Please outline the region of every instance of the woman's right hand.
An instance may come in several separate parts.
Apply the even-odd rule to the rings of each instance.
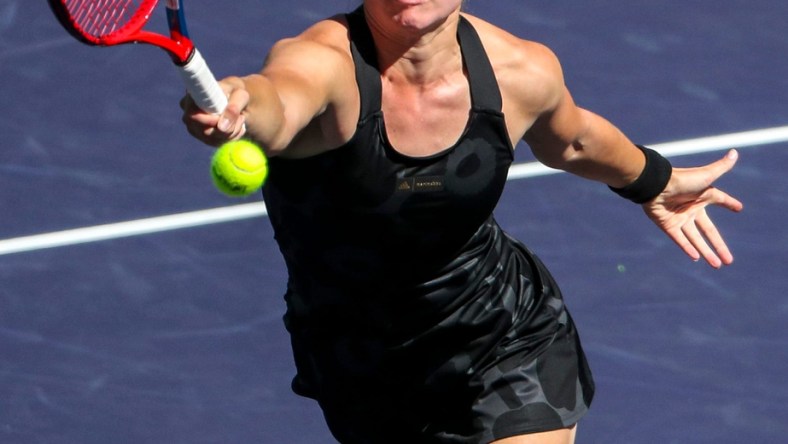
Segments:
[[[218,82],[228,98],[228,104],[223,113],[219,115],[206,112],[200,109],[189,95],[184,96],[180,102],[180,106],[183,111],[182,119],[189,133],[195,138],[208,145],[217,147],[228,141],[240,139],[246,133],[244,112],[249,102],[249,94],[242,79],[238,77],[229,77]]]

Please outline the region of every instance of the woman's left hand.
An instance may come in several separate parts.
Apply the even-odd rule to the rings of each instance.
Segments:
[[[717,179],[732,169],[739,155],[735,150],[731,150],[722,159],[707,165],[695,168],[674,168],[669,183],[663,192],[653,200],[642,205],[649,218],[673,240],[678,244],[681,249],[696,262],[702,257],[714,268],[719,268],[723,265],[730,265],[733,261],[733,257],[725,242],[705,210],[708,205],[715,205],[737,212],[742,210],[743,206],[741,202],[713,186]]]

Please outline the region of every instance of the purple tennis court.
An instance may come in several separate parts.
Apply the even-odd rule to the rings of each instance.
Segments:
[[[211,150],[189,137],[180,121],[181,82],[161,50],[139,45],[107,49],[81,46],[62,30],[43,1],[3,0],[0,4],[0,131],[0,443],[332,443],[318,406],[289,390],[294,368],[283,321],[286,275],[261,196],[233,200],[216,192],[207,173]],[[717,184],[745,203],[742,214],[711,210],[737,261],[721,271],[690,260],[636,208],[603,186],[536,167],[525,145],[517,150],[518,160],[496,214],[501,226],[535,250],[556,276],[579,329],[598,385],[592,410],[580,424],[577,443],[783,443],[788,435],[788,272],[788,56],[788,3],[779,0],[658,2],[471,0],[466,9],[524,38],[544,42],[559,55],[576,102],[610,119],[633,139],[662,151],[677,167],[701,165],[721,157],[727,148],[739,147],[740,163]],[[272,42],[300,31],[316,19],[355,8],[357,1],[238,2],[189,2],[187,13],[193,38],[218,77],[257,70]]]

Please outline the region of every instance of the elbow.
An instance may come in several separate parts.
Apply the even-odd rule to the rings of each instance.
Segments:
[[[533,144],[529,142],[531,150],[538,161],[548,167],[561,170],[569,170],[571,164],[583,155],[583,148],[582,144],[578,142],[566,143],[557,142],[549,145],[541,144]]]

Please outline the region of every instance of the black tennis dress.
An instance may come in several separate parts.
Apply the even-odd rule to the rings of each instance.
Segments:
[[[593,395],[593,383],[574,326],[555,283],[541,262],[519,242],[506,235],[491,215],[504,187],[513,152],[501,110],[501,95],[488,59],[474,28],[462,18],[458,35],[471,89],[472,109],[466,131],[455,145],[429,157],[410,157],[397,152],[388,142],[381,107],[381,82],[370,33],[360,9],[348,15],[362,106],[356,133],[345,146],[303,160],[272,158],[264,196],[277,240],[288,268],[286,327],[290,333],[297,371],[292,390],[319,402],[332,433],[341,443],[484,443],[514,435],[557,429],[574,424],[587,410]]]

